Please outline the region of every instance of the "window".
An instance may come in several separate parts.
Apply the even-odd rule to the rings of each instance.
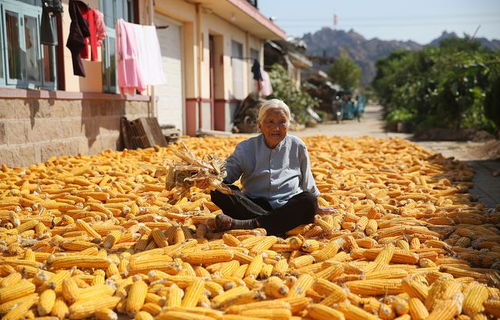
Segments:
[[[115,43],[116,39],[115,25],[117,20],[121,18],[130,22],[137,22],[135,19],[136,14],[135,10],[136,6],[136,1],[132,0],[101,0],[100,5],[103,13],[106,26],[107,37],[103,40],[103,64],[102,62],[103,70],[103,88],[104,92],[113,93],[118,93],[116,69],[116,65],[115,61],[116,57],[116,47]]]
[[[243,99],[245,94],[244,91],[243,73],[244,71],[243,66],[244,68],[243,55],[243,45],[236,41],[232,40],[232,53],[231,62],[232,66],[233,88],[233,98],[238,99]]]
[[[0,24],[0,86],[7,87],[56,89],[56,66],[57,68],[55,47],[42,45],[40,43],[40,22],[42,9],[36,0],[26,0],[22,1],[8,0],[0,0],[1,23]]]

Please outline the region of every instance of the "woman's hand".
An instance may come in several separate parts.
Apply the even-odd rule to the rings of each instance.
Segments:
[[[316,212],[316,214],[320,215],[329,214],[337,214],[338,212],[338,210],[334,208],[328,207],[322,207],[318,206],[318,208]]]

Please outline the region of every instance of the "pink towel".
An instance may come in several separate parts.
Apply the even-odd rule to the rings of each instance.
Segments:
[[[123,20],[124,19],[118,19],[116,26],[116,50],[117,68],[118,84],[121,94],[135,94],[135,90],[141,92],[146,89],[146,85],[141,74],[139,65],[137,43],[134,30],[134,25]]]

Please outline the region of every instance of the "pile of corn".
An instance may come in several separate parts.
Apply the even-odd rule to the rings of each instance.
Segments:
[[[120,152],[104,151],[96,156],[59,157],[27,168],[0,168],[0,314],[3,319],[115,319],[119,317],[141,319],[225,319],[229,320],[274,319],[495,319],[500,316],[500,298],[498,270],[500,263],[500,212],[487,209],[472,200],[465,191],[471,187],[472,172],[465,164],[430,153],[409,142],[395,139],[313,137],[305,139],[310,152],[314,176],[321,192],[320,205],[336,208],[335,214],[318,217],[315,223],[292,230],[286,239],[265,235],[264,230],[233,230],[223,234],[213,234],[207,226],[220,211],[211,201],[208,194],[194,187],[189,195],[178,200],[175,190],[165,190],[165,172],[162,165],[166,159],[174,159],[173,147]],[[230,154],[240,139],[234,138],[185,139],[187,146],[199,156],[216,153],[222,159]]]

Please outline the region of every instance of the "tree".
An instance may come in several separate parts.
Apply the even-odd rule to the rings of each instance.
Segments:
[[[361,69],[349,56],[345,50],[343,50],[340,56],[330,67],[327,72],[334,82],[338,84],[345,90],[350,90],[354,89],[359,86],[361,77]]]

